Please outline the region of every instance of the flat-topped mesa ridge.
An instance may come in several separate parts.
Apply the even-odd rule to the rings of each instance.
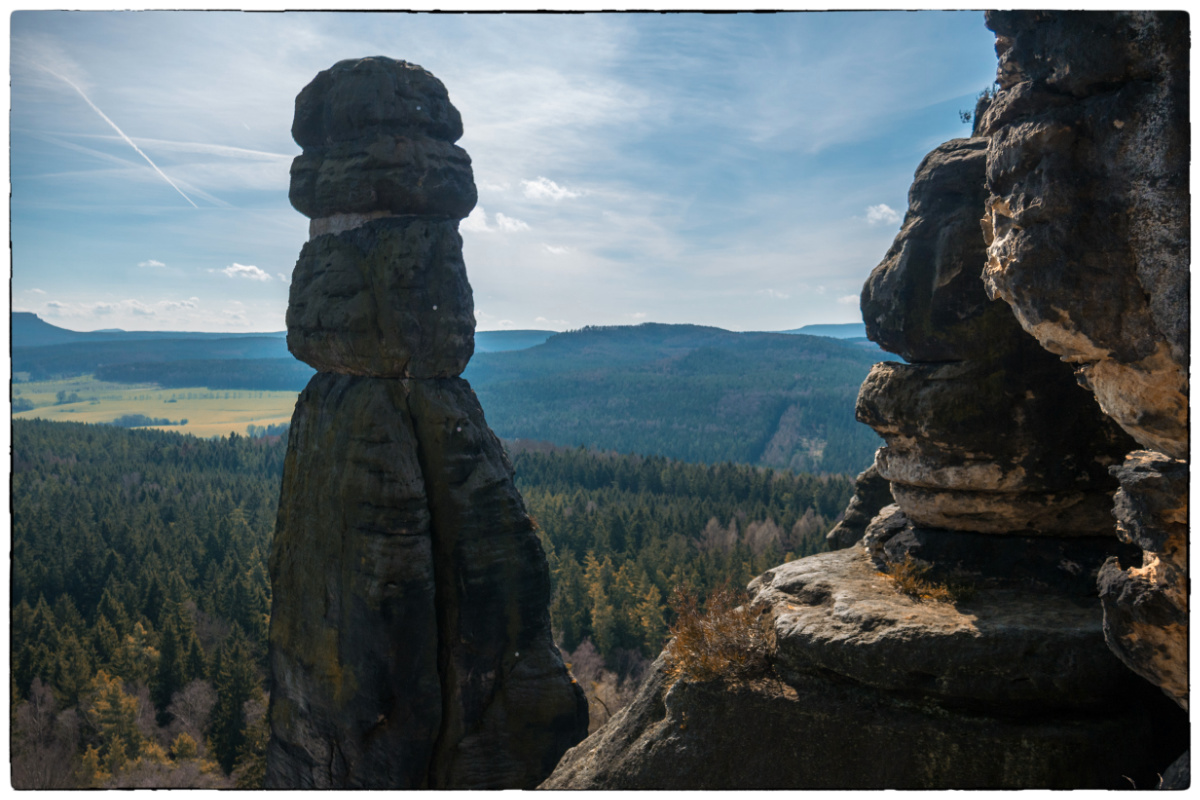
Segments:
[[[830,544],[839,549],[783,564],[750,583],[751,601],[773,619],[775,649],[759,678],[673,681],[669,644],[633,702],[567,754],[542,788],[1140,788],[1180,784],[1186,761],[1186,465],[1169,446],[1164,454],[1127,454],[1157,437],[1174,436],[1179,418],[1177,373],[1160,359],[1180,350],[1176,337],[1186,250],[1185,196],[1159,232],[1152,222],[1163,196],[1136,178],[1159,176],[1167,195],[1186,182],[1186,163],[1169,179],[1154,172],[1180,151],[1180,115],[1159,102],[1186,63],[1186,21],[1170,15],[1002,12],[987,15],[998,35],[1000,97],[980,106],[974,137],[949,141],[932,151],[917,168],[902,229],[862,289],[861,306],[869,338],[907,360],[877,364],[862,385],[855,413],[885,439]],[[1165,333],[1122,350],[1113,341],[1080,386],[1056,342],[1085,328],[1147,330],[1151,320]],[[1115,228],[1123,208],[1142,209],[1112,257],[1093,251],[1086,219],[1094,206]],[[1026,236],[1020,222],[1002,232],[979,231],[986,212],[997,231],[1002,209],[1020,204],[1030,226],[1045,224],[1045,237]],[[1037,126],[1036,108],[1075,119],[1108,119],[1070,134]],[[1118,317],[1113,323],[1083,324],[1087,312],[1054,317],[1050,310],[1107,302]],[[1114,401],[1097,385],[1122,370],[1148,369],[1145,382],[1117,376],[1127,388]],[[1136,117],[1146,141],[1134,146],[1108,142]],[[1085,273],[1095,269],[1114,294],[1092,288]],[[1091,73],[1121,78],[1136,64],[1137,79],[1108,84]],[[1105,186],[1107,194],[1072,195],[1078,186]],[[1122,296],[1138,296],[1127,321],[1122,317]],[[1133,274],[1108,275],[1103,269],[1125,262]],[[919,581],[902,582],[903,569],[924,569]],[[1075,141],[1070,157],[1055,153],[1060,142]],[[1105,118],[1106,108],[1146,111]]]
[[[563,753],[587,733],[587,704],[551,639],[547,561],[513,479],[512,467],[461,372],[472,354],[474,317],[456,223],[476,202],[469,158],[452,144],[463,128],[441,82],[414,64],[376,57],[339,63],[318,75],[297,97],[294,137],[306,149],[293,166],[292,203],[316,217],[294,272],[287,319],[289,349],[319,371],[299,397],[291,425],[270,567],[273,590],[269,650],[272,687],[266,785],[271,788],[531,788],[543,780]]]

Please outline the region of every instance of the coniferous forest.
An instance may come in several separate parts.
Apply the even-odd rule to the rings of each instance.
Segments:
[[[273,435],[205,440],[161,431],[17,420],[13,421],[13,534],[11,666],[13,780],[19,787],[124,786],[259,786],[266,740],[266,639],[270,602],[267,560],[287,438]],[[702,597],[727,581],[738,587],[769,566],[824,549],[824,535],[852,494],[851,477],[798,475],[743,465],[706,465],[517,442],[509,445],[518,485],[535,520],[550,564],[553,589],[551,616],[558,643],[592,700],[597,725],[627,700],[645,664],[659,652],[673,618],[668,599],[676,586]]]

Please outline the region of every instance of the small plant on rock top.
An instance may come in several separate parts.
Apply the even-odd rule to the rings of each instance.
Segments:
[[[673,684],[681,678],[697,681],[758,677],[772,674],[771,662],[776,642],[773,615],[768,607],[751,605],[745,592],[735,591],[726,586],[716,588],[709,596],[702,611],[695,595],[678,587],[673,592],[669,602],[677,620],[670,628],[671,639],[667,646],[666,672],[669,683]]]
[[[886,561],[885,572],[900,592],[919,600],[933,600],[939,602],[954,602],[965,601],[975,594],[973,587],[959,584],[936,583],[925,578],[926,573],[931,569],[931,565],[918,559],[914,559],[911,553],[906,553],[903,561]]]

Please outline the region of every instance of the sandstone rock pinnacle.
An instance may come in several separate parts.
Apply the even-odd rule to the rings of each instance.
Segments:
[[[513,484],[511,467],[470,386],[458,376],[472,355],[475,318],[456,224],[476,203],[469,157],[452,143],[463,133],[461,119],[440,82],[420,67],[380,56],[340,62],[317,76],[297,97],[293,136],[304,149],[293,165],[290,199],[313,220],[293,276],[287,320],[290,351],[319,370],[299,398],[291,423],[271,565],[273,599],[269,649],[272,684],[266,784],[271,788],[530,788],[541,782],[564,752],[587,733],[586,699],[567,671],[549,633],[549,569],[532,523]]]
[[[988,12],[1000,58],[997,97],[980,105],[976,137],[945,142],[917,168],[902,229],[863,287],[861,307],[869,338],[907,361],[876,364],[860,389],[856,413],[885,440],[830,543],[837,549],[777,566],[750,582],[750,603],[772,617],[777,648],[759,679],[669,680],[669,646],[632,703],[566,755],[542,788],[1117,788],[1187,788],[1187,643],[1187,46],[1187,18],[1177,13]]]
[[[980,126],[989,139],[986,207],[982,222],[987,245],[986,285],[989,294],[1008,302],[1020,324],[1048,350],[1072,365],[1099,405],[1142,446],[1112,471],[1122,484],[1113,509],[1121,538],[1141,549],[1140,555],[1110,559],[1100,576],[1108,642],[1120,659],[1187,708],[1187,585],[1186,521],[1188,508],[1190,315],[1190,223],[1189,24],[1185,12],[1040,12],[988,12],[987,24],[996,34],[999,90]]]

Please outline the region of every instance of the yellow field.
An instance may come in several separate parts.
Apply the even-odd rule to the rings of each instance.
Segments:
[[[159,429],[192,434],[201,437],[226,436],[232,431],[244,436],[248,425],[265,426],[290,422],[298,393],[281,391],[211,390],[204,388],[159,389],[155,384],[121,384],[96,381],[90,375],[58,381],[12,383],[14,405],[22,399],[34,403],[35,409],[13,413],[13,417],[92,423],[106,423],[126,414],[137,414],[176,421],[187,419],[187,425],[155,426]],[[60,390],[68,400],[73,393],[78,395],[78,402],[57,403]]]

